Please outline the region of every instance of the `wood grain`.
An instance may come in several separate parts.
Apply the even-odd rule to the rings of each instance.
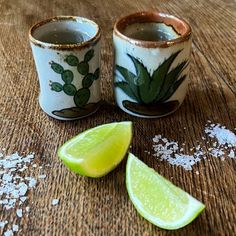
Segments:
[[[235,159],[228,158],[224,161],[209,156],[194,167],[194,171],[185,171],[181,168],[172,166],[165,162],[161,162],[144,151],[152,151],[152,139],[154,135],[159,134],[185,144],[186,151],[197,144],[198,139],[207,150],[213,144],[208,140],[200,140],[207,120],[224,125],[232,131],[236,126],[236,82],[235,45],[236,5],[234,0],[202,0],[162,1],[152,0],[122,1],[88,0],[80,1],[42,0],[38,1],[0,0],[0,109],[0,148],[6,148],[8,154],[17,151],[21,153],[35,152],[37,163],[44,166],[43,172],[47,174],[46,180],[40,182],[34,190],[29,192],[29,204],[31,211],[27,218],[18,219],[13,211],[0,210],[0,220],[6,220],[19,224],[20,228],[18,235],[83,235],[191,235],[236,235],[236,198],[236,166]],[[172,115],[161,119],[149,120],[132,117],[124,113],[115,106],[112,87],[112,25],[118,17],[137,11],[151,9],[159,10],[180,16],[188,20],[193,28],[194,36],[190,81],[188,94],[181,108]],[[100,124],[123,120],[132,120],[134,125],[134,135],[131,151],[164,176],[206,204],[206,210],[190,225],[177,231],[165,231],[154,226],[139,216],[128,198],[125,186],[125,161],[116,169],[104,178],[96,180],[82,177],[69,172],[60,162],[56,154],[56,149],[69,138],[86,129]],[[50,118],[41,111],[37,99],[39,91],[37,77],[28,41],[28,29],[35,22],[56,15],[79,15],[93,19],[101,26],[103,34],[102,55],[102,94],[105,101],[100,110],[94,115],[82,120],[71,122],[62,122]],[[60,205],[51,207],[52,198],[60,198]],[[43,171],[37,168],[33,174],[37,175]]]

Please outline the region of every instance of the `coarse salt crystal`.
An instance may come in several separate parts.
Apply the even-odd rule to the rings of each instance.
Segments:
[[[31,177],[25,177],[25,179],[29,181],[28,186],[31,188],[35,187],[37,183],[36,179],[35,179]]]
[[[193,165],[198,162],[202,159],[206,159],[206,155],[207,153],[224,161],[227,154],[231,158],[235,158],[235,152],[234,148],[236,147],[236,135],[231,131],[225,128],[227,127],[218,124],[214,124],[209,120],[204,132],[211,138],[216,139],[216,142],[213,142],[212,147],[208,148],[207,152],[203,151],[202,147],[198,144],[197,146],[190,149],[190,151],[196,150],[193,155],[185,155],[183,152],[183,147],[179,148],[178,142],[170,141],[168,139],[164,138],[160,135],[156,135],[153,139],[154,145],[153,143],[153,148],[155,152],[153,155],[157,157],[161,160],[167,160],[170,164],[180,166],[187,170],[191,170]],[[207,138],[203,137],[201,138],[204,140]],[[182,143],[182,147],[186,144]],[[207,140],[207,145],[209,142]],[[195,142],[199,143],[198,141]]]
[[[218,148],[213,148],[210,152],[210,154],[214,157],[219,157],[224,155],[225,154],[224,151]]]
[[[226,127],[219,124],[211,124],[209,128],[209,126],[205,128],[205,133],[209,135],[209,137],[214,138],[216,138],[220,146],[221,145],[229,144],[235,147],[236,145],[236,135],[231,131],[225,128]]]
[[[7,199],[3,199],[2,201],[1,199],[1,204],[5,205],[8,204],[8,200]]]
[[[17,209],[16,213],[18,217],[20,217],[21,218],[23,214],[21,213],[23,213],[22,209]]]
[[[41,179],[45,179],[46,177],[45,173],[44,175],[39,175],[40,180]]]
[[[193,154],[195,155],[186,155],[182,153],[175,153],[178,152],[182,152],[183,148],[178,149],[180,148],[177,142],[172,141],[168,141],[168,139],[164,138],[163,139],[161,135],[156,135],[153,139],[154,143],[158,143],[153,145],[153,148],[156,153],[153,155],[156,156],[161,160],[165,160],[169,162],[170,164],[180,166],[187,170],[192,170],[192,166],[196,163],[200,161],[200,157],[204,154],[203,153],[200,149],[200,146],[196,148],[199,150]],[[164,140],[165,142],[162,141]]]
[[[17,232],[19,230],[19,226],[15,224],[13,224],[12,228],[13,232]]]
[[[5,182],[11,182],[13,177],[11,176],[13,175],[5,174],[2,176],[2,181]]]
[[[0,221],[0,228],[4,228],[4,226],[9,222],[5,221]]]
[[[232,150],[230,150],[229,157],[231,158],[235,158],[235,152]]]
[[[28,187],[24,182],[20,182],[22,183],[19,183],[18,187],[19,185],[19,196],[24,196],[26,193],[28,189]]]
[[[25,202],[27,198],[28,197],[20,197],[20,201],[23,202]]]
[[[9,229],[10,230],[5,231],[3,235],[6,236],[13,236],[13,231]]]
[[[8,203],[5,207],[7,210],[14,207],[16,202],[16,199],[9,199]]]
[[[52,201],[52,205],[57,205],[59,203],[59,199],[53,199]]]

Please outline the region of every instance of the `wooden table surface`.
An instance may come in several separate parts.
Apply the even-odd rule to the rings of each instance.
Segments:
[[[43,170],[48,177],[39,183],[36,188],[28,192],[30,212],[27,217],[17,218],[14,210],[5,210],[0,207],[0,220],[7,220],[18,224],[20,229],[18,235],[118,235],[232,235],[236,235],[236,159],[227,158],[223,161],[207,154],[207,158],[194,166],[192,171],[187,171],[180,167],[173,166],[150,155],[146,151],[152,152],[152,139],[157,133],[180,143],[186,142],[185,151],[196,145],[199,139],[206,148],[213,146],[211,140],[201,140],[207,120],[224,125],[232,131],[236,126],[236,39],[236,0],[184,0],[180,1],[162,0],[118,0],[114,1],[102,0],[72,0],[68,1],[56,0],[51,1],[45,0],[0,0],[0,148],[5,148],[8,154],[18,151],[20,154],[34,152],[37,163],[43,166],[51,164]],[[136,118],[122,112],[115,104],[112,86],[112,64],[113,60],[112,39],[112,25],[118,17],[137,11],[150,9],[157,10],[183,17],[190,22],[193,32],[193,48],[189,89],[185,101],[178,111],[167,117],[159,119],[146,119]],[[35,22],[56,15],[78,15],[93,19],[101,26],[103,35],[102,52],[102,95],[105,103],[97,113],[87,118],[71,122],[61,122],[49,117],[41,111],[38,102],[39,86],[28,38],[28,30]],[[151,167],[207,205],[206,209],[193,223],[182,229],[175,231],[167,231],[159,229],[138,215],[127,195],[125,184],[125,160],[111,173],[100,179],[92,179],[73,174],[57,159],[56,151],[66,140],[84,130],[101,124],[125,120],[132,120],[134,127],[134,134],[131,151]],[[60,203],[55,207],[51,206],[51,201],[54,197],[60,199]],[[33,175],[43,172],[36,168]],[[0,227],[0,233],[4,231]]]

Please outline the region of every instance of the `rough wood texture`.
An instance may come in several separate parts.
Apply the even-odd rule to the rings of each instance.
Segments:
[[[41,182],[35,190],[29,192],[31,212],[28,217],[17,219],[14,211],[0,210],[0,220],[6,220],[20,224],[20,235],[118,235],[235,235],[236,231],[236,187],[236,160],[228,158],[224,161],[210,157],[194,167],[194,171],[185,171],[181,168],[172,166],[166,162],[159,161],[144,151],[152,151],[152,139],[155,134],[161,134],[171,139],[186,143],[186,150],[197,145],[196,140],[200,140],[207,120],[224,125],[232,131],[236,125],[236,82],[235,45],[236,5],[234,0],[184,0],[180,1],[162,0],[112,1],[102,0],[96,1],[90,0],[78,1],[42,0],[38,1],[0,0],[0,108],[0,148],[6,148],[7,153],[18,151],[22,153],[35,152],[37,162],[43,165],[50,164],[51,168],[45,167],[43,172],[47,174],[46,180]],[[115,106],[112,89],[112,25],[118,17],[137,11],[155,9],[180,16],[188,20],[192,26],[194,36],[190,82],[188,94],[181,108],[172,115],[161,119],[149,120],[134,118],[124,113]],[[56,155],[57,148],[69,138],[86,129],[100,124],[130,119],[134,124],[134,135],[131,151],[167,178],[206,204],[206,210],[192,224],[178,231],[164,231],[152,225],[138,215],[128,198],[125,186],[125,161],[114,171],[102,179],[89,179],[71,173],[61,164]],[[93,19],[101,26],[103,33],[102,64],[102,84],[103,98],[106,102],[96,114],[83,120],[71,122],[61,122],[50,118],[41,111],[37,99],[39,91],[37,77],[28,40],[28,29],[35,22],[56,15],[79,15]],[[53,198],[60,198],[60,204],[53,208],[50,203]],[[203,146],[210,147],[209,140],[202,140]],[[40,174],[40,170],[36,169],[34,175]]]

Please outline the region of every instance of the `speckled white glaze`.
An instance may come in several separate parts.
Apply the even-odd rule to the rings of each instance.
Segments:
[[[144,44],[142,45],[137,45],[135,40],[129,40],[128,36],[123,37],[123,36],[114,31],[113,30],[113,34],[114,56],[114,84],[118,81],[122,81],[122,77],[118,72],[117,74],[116,65],[123,67],[127,69],[131,72],[136,75],[136,70],[133,62],[127,54],[128,54],[135,58],[139,61],[143,63],[150,75],[154,74],[153,73],[160,65],[165,60],[178,51],[180,52],[171,65],[169,72],[178,65],[184,61],[189,61],[190,56],[191,52],[191,37],[186,40],[182,42],[174,43],[169,46],[165,47],[161,47],[156,45],[150,47]],[[158,115],[142,115],[127,109],[123,106],[123,101],[137,102],[137,101],[125,93],[120,87],[114,86],[115,99],[119,107],[126,112],[132,115],[140,117],[149,118],[155,118],[170,114],[176,110],[182,103],[185,97],[187,89],[189,70],[189,62],[186,67],[181,71],[181,76],[186,75],[187,78],[183,81],[176,91],[166,102],[176,100],[179,102],[179,106],[174,110],[168,113],[168,112],[160,116]]]
[[[33,31],[30,32],[30,42],[39,79],[40,87],[39,103],[43,111],[47,113],[51,117],[62,120],[72,120],[82,118],[93,113],[98,109],[99,105],[95,106],[88,114],[79,114],[75,117],[62,117],[55,115],[54,111],[59,111],[64,109],[76,107],[73,96],[68,96],[64,91],[58,92],[53,91],[50,85],[55,82],[59,83],[63,85],[63,81],[61,75],[52,70],[51,66],[52,62],[58,63],[60,65],[66,70],[70,70],[73,74],[74,78],[71,84],[75,86],[77,90],[82,88],[82,81],[85,76],[79,73],[76,66],[72,66],[66,63],[65,59],[68,55],[72,55],[78,58],[79,62],[83,61],[85,54],[90,50],[94,50],[94,54],[91,60],[88,62],[89,66],[89,73],[94,73],[95,69],[100,68],[100,31],[98,25],[92,21],[81,17],[59,17],[54,20],[50,20],[45,23],[38,23]],[[41,35],[56,29],[67,29],[80,31],[88,35],[88,42],[85,41],[79,44],[72,44],[62,45],[46,43],[39,40]],[[90,92],[90,96],[88,102],[90,104],[98,104],[101,99],[100,84],[100,78],[94,80],[92,84],[89,88]]]

